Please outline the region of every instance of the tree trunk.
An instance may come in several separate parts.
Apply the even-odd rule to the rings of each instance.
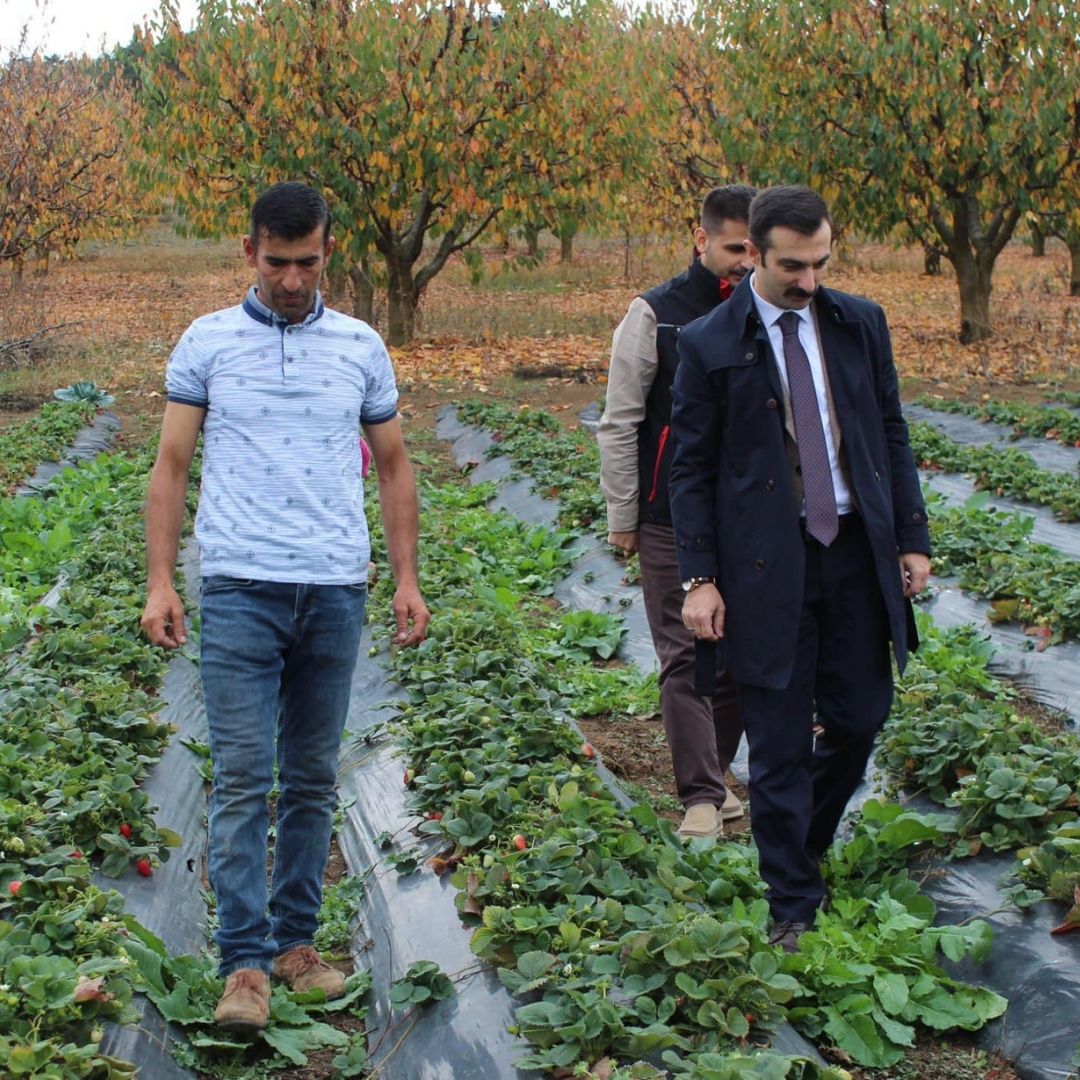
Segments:
[[[1071,264],[1070,271],[1070,276],[1069,295],[1072,297],[1080,297],[1080,239],[1075,239],[1069,243],[1070,260]]]
[[[579,228],[579,223],[575,214],[564,214],[559,216],[557,233],[560,241],[560,262],[565,265],[571,264],[573,256],[573,242]]]
[[[1033,257],[1044,257],[1045,253],[1046,235],[1038,225],[1033,225],[1031,235],[1031,253]]]
[[[348,273],[344,265],[335,260],[331,267],[326,273],[325,280],[326,284],[325,293],[326,300],[329,306],[344,309],[348,298]]]
[[[375,242],[386,263],[388,304],[387,323],[387,338],[389,345],[407,344],[414,337],[420,301],[428,284],[444,267],[451,255],[473,243],[495,219],[498,210],[493,210],[478,221],[470,221],[460,214],[439,236],[436,249],[425,263],[416,268],[424,253],[423,241],[435,210],[435,205],[428,193],[424,192],[416,199],[414,220],[404,232],[397,234],[381,229]]]
[[[353,316],[373,325],[374,321],[374,285],[367,271],[366,258],[358,264],[354,264],[349,268],[348,275],[352,285],[353,297]]]
[[[526,224],[523,228],[523,233],[526,241],[527,249],[527,253],[530,258],[537,258],[540,253],[539,239],[541,227],[536,225]]]
[[[997,257],[1014,234],[1022,215],[1022,203],[1017,201],[1003,203],[987,217],[980,204],[977,190],[972,189],[951,200],[948,216],[935,208],[931,208],[935,229],[940,240],[943,253],[952,264],[956,273],[961,309],[960,343],[975,343],[991,338],[990,301],[993,271]]]
[[[400,253],[400,251],[386,256],[388,276],[388,317],[387,342],[391,345],[404,345],[411,341],[414,335],[417,300],[413,282],[412,271],[413,263]]]
[[[956,272],[961,304],[961,326],[959,340],[965,345],[988,339],[992,334],[990,319],[990,296],[992,288],[992,261],[987,266],[987,259],[974,255],[968,248],[952,254],[951,260]]]

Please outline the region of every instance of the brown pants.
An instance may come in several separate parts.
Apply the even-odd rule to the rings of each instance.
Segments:
[[[725,798],[724,771],[729,767],[737,751],[742,732],[734,685],[726,672],[719,675],[717,695],[707,699],[694,693],[695,640],[682,622],[682,607],[685,596],[679,576],[672,527],[645,523],[639,527],[639,553],[646,614],[660,666],[659,681],[662,719],[671,754],[677,795],[685,807],[709,802],[720,808]]]

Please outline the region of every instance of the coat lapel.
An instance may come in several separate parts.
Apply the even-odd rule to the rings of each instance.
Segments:
[[[815,305],[819,335],[833,403],[841,433],[847,430],[856,430],[858,422],[855,412],[856,391],[854,382],[865,349],[860,324],[846,320],[826,289],[820,289]]]

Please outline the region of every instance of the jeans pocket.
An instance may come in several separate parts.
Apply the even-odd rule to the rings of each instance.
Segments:
[[[342,586],[350,595],[361,597],[366,596],[367,586],[367,582],[359,582],[355,583],[348,583]]]
[[[203,595],[233,589],[245,589],[255,587],[260,583],[253,579],[244,579],[221,575],[211,575],[202,578],[201,591]]]

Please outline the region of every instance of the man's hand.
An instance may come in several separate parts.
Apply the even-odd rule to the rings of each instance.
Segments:
[[[150,593],[140,623],[142,629],[152,645],[173,649],[181,648],[187,641],[184,619],[184,608],[179,596],[171,585],[156,590]]]
[[[930,558],[923,553],[904,553],[899,556],[899,562],[904,596],[909,599],[919,594],[926,586],[930,573]]]
[[[725,605],[721,595],[714,584],[702,584],[689,591],[685,599],[682,612],[684,624],[697,639],[715,641],[724,636]]]
[[[395,592],[392,603],[392,607],[397,629],[392,637],[392,644],[399,646],[415,646],[424,640],[430,619],[430,613],[423,600],[417,586],[399,586]]]
[[[609,532],[608,537],[608,543],[612,546],[621,549],[627,558],[638,551],[638,530],[620,532],[614,531]]]

